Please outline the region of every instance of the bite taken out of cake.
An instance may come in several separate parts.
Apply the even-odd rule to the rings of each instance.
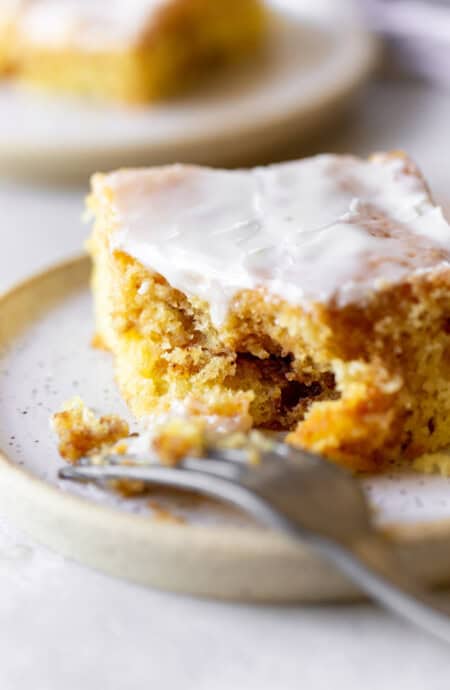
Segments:
[[[174,414],[199,415],[225,429],[263,428],[288,431],[289,442],[310,449],[356,470],[377,470],[390,462],[437,450],[450,443],[450,228],[415,165],[402,153],[385,153],[364,160],[350,156],[323,155],[304,160],[248,170],[229,171],[179,165],[94,175],[88,205],[96,220],[89,245],[94,264],[93,286],[96,314],[96,342],[113,353],[117,384],[135,415],[140,418]]]

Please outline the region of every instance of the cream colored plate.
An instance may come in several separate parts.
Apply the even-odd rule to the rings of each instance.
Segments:
[[[185,523],[161,521],[148,505],[148,499],[120,499],[96,487],[62,484],[57,481],[57,469],[61,464],[48,423],[49,416],[65,400],[77,393],[98,410],[127,413],[113,383],[110,355],[89,347],[93,327],[88,286],[89,263],[85,257],[55,268],[26,282],[0,299],[0,448],[0,511],[37,540],[70,557],[110,573],[149,585],[196,594],[250,600],[320,600],[354,595],[353,588],[306,548],[295,548],[281,538],[257,527],[244,517],[217,504],[161,494],[152,497]],[[433,581],[450,580],[450,480],[412,475],[388,475],[365,482],[380,524],[389,527],[410,566]]]
[[[305,142],[313,130],[330,122],[342,109],[351,94],[367,75],[374,61],[374,43],[362,27],[351,0],[273,0],[279,18],[274,27],[267,57],[256,64],[215,80],[194,94],[170,103],[138,109],[122,108],[21,91],[16,86],[0,86],[0,171],[9,174],[39,176],[84,176],[96,170],[134,164],[158,164],[179,161],[219,165],[238,164],[271,156],[292,141]]]

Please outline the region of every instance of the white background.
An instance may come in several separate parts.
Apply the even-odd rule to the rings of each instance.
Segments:
[[[0,521],[0,690],[138,690],[145,688],[212,690],[257,690],[324,689],[368,690],[395,688],[449,690],[450,656],[448,649],[369,605],[266,607],[223,604],[149,591],[102,576],[45,551]],[[364,154],[376,149],[405,148],[419,161],[439,200],[450,205],[450,96],[417,86],[384,83],[368,87],[341,130],[328,133],[316,147]],[[77,253],[87,232],[80,219],[85,188],[56,188],[1,181],[0,186],[0,289],[5,289],[23,277],[63,257]]]

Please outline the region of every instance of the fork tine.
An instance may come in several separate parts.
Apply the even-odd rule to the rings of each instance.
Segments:
[[[192,471],[188,472],[182,469],[157,465],[141,466],[124,466],[112,465],[74,465],[61,468],[58,473],[59,478],[81,481],[94,481],[99,482],[113,480],[135,480],[150,484],[161,484],[171,486],[177,486],[183,488],[197,488],[198,484],[197,480],[201,473]]]
[[[209,446],[207,452],[207,458],[214,460],[228,463],[245,465],[248,457],[248,451],[243,448],[222,448],[215,446]]]
[[[201,471],[232,479],[238,480],[247,464],[246,451],[237,449],[221,449],[210,447],[205,457],[186,456],[177,466],[189,470]],[[150,454],[146,455],[120,454],[111,453],[103,456],[100,463],[90,456],[83,456],[74,467],[142,467],[146,468],[162,466]],[[64,474],[64,470],[60,471]]]
[[[171,473],[173,482],[175,480],[175,474],[193,472],[198,472],[231,480],[238,481],[243,473],[245,465],[229,461],[218,453],[216,458],[203,458],[187,457],[176,467],[170,467],[151,462],[146,463],[141,461],[135,464],[123,464],[124,460],[136,460],[131,456],[123,456],[113,454],[105,456],[101,464],[97,464],[88,456],[81,458],[78,464],[64,467],[59,470],[58,476],[63,479],[71,479],[83,481],[98,481],[112,479],[124,479],[146,481],[158,481],[165,476],[164,469]]]
[[[219,452],[213,456],[209,453],[207,457],[203,458],[188,457],[183,460],[180,466],[187,471],[198,471],[238,481],[244,472],[245,465],[236,461],[232,462],[228,460],[226,456],[222,456]]]
[[[157,465],[148,466],[92,465],[74,465],[61,468],[58,473],[59,478],[83,481],[134,480],[141,481],[150,485],[155,484],[193,490],[232,504],[255,515],[273,512],[255,495],[251,494],[244,486],[226,477],[211,473],[192,469],[188,471],[182,468]]]

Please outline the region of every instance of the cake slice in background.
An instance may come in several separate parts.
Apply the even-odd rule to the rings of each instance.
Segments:
[[[112,0],[108,2],[96,0],[29,0],[16,24],[14,35],[15,49],[19,57],[17,75],[25,83],[47,89],[68,92],[127,103],[143,103],[168,97],[181,92],[224,64],[237,61],[254,52],[261,42],[265,32],[266,16],[261,0],[228,0],[222,3],[215,0]]]
[[[290,431],[289,440],[359,470],[374,470],[402,457],[411,458],[450,444],[450,228],[413,163],[403,154],[377,154],[369,160],[329,155],[251,170],[229,171],[179,165],[94,175],[89,206],[96,220],[89,246],[94,262],[93,287],[97,321],[96,342],[114,353],[116,379],[121,391],[136,416],[144,419],[162,415],[202,415],[211,424],[228,430],[255,427]]]

